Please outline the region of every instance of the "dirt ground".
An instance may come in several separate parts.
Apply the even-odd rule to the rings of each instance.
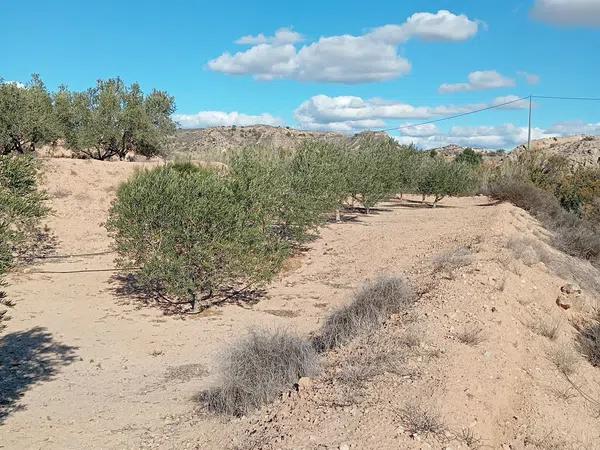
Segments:
[[[575,306],[566,312],[554,302],[571,275],[556,274],[547,261],[520,261],[510,249],[510,239],[528,237],[544,247],[544,231],[524,212],[507,204],[495,205],[483,197],[444,200],[438,209],[425,208],[410,199],[385,203],[372,215],[349,216],[344,223],[327,225],[306,252],[290,261],[289,268],[268,286],[260,302],[230,302],[195,316],[175,315],[126,291],[126,283],[115,276],[110,241],[102,225],[117,185],[145,163],[104,162],[52,159],[46,161],[46,185],[54,212],[47,224],[58,240],[55,255],[70,257],[46,259],[10,275],[8,294],[18,302],[0,342],[0,385],[4,401],[0,406],[0,448],[14,449],[229,448],[357,448],[600,448],[599,403],[595,404],[599,371],[572,351],[574,326],[589,314],[598,293],[586,292],[574,299]],[[410,317],[393,317],[376,336],[361,338],[324,358],[325,373],[300,392],[293,392],[252,415],[234,420],[212,417],[199,411],[194,396],[214,382],[216,362],[228,344],[254,326],[285,327],[310,334],[329,312],[349,300],[355,287],[381,274],[406,274],[423,295]],[[339,369],[375,348],[380,352],[399,350],[403,371],[384,371],[352,386],[339,381]],[[473,261],[452,271],[433,271],[434,258],[460,248],[468,248]],[[409,415],[416,407],[439,417],[440,429],[432,434],[413,430]],[[556,354],[563,351],[573,355],[573,371],[568,379],[555,367]],[[560,324],[558,335],[550,340],[535,325],[549,321]],[[564,257],[548,247],[547,254]]]

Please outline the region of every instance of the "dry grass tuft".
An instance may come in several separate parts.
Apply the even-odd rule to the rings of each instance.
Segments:
[[[483,334],[483,330],[478,327],[472,327],[464,330],[460,332],[455,333],[454,336],[458,341],[466,345],[475,346],[479,345],[481,343],[485,340],[485,336]]]
[[[433,260],[434,271],[444,273],[452,279],[454,275],[454,271],[462,267],[468,266],[472,264],[474,260],[473,252],[468,247],[460,247],[455,250],[438,255]]]
[[[570,376],[576,371],[578,363],[578,358],[575,352],[568,347],[564,346],[561,346],[548,352],[548,358],[551,363],[556,367],[559,372],[566,376]]]
[[[337,347],[352,340],[356,336],[372,332],[392,315],[406,310],[412,306],[416,300],[416,296],[413,290],[404,279],[394,277],[382,277],[363,286],[356,294],[352,302],[332,313],[327,319],[314,339],[314,345],[320,352]]]
[[[468,428],[463,428],[460,432],[456,434],[456,438],[461,442],[465,444],[468,448],[473,449],[478,449],[482,447],[482,440],[472,429]]]
[[[365,349],[360,353],[352,356],[346,359],[337,374],[336,379],[347,385],[356,389],[363,387],[364,383],[376,377],[385,373],[402,374],[404,366],[404,359],[403,355],[397,352],[391,351],[379,352],[370,347]]]
[[[436,412],[430,409],[414,403],[412,403],[407,405],[398,412],[399,417],[404,427],[409,434],[422,435],[440,435],[446,431],[446,427],[443,423],[440,415]]]
[[[217,386],[201,394],[200,399],[211,412],[240,416],[273,400],[280,394],[293,387],[301,377],[314,376],[319,372],[318,357],[313,347],[300,337],[282,330],[273,331],[253,330],[244,338],[234,344],[224,358],[220,369],[220,380]]]
[[[542,320],[535,322],[531,322],[528,327],[535,333],[539,335],[547,338],[553,341],[557,340],[560,334],[561,323],[560,319],[554,319],[550,320]]]

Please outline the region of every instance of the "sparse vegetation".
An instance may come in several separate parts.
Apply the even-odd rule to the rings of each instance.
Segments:
[[[600,265],[600,223],[592,219],[595,215],[587,216],[564,208],[565,200],[558,197],[550,190],[559,184],[553,171],[547,172],[546,167],[535,160],[523,160],[516,163],[508,164],[488,182],[486,190],[488,194],[500,200],[509,201],[533,214],[553,233],[553,243],[556,247],[573,256],[589,260],[596,266]]]
[[[246,337],[234,344],[224,357],[220,371],[220,377],[217,386],[203,393],[200,399],[211,412],[239,416],[272,401],[281,393],[292,388],[301,377],[315,376],[319,371],[318,355],[310,344],[294,334],[281,330],[274,331],[254,330]]]
[[[366,284],[356,293],[351,303],[332,313],[326,320],[314,339],[315,346],[318,350],[322,351],[337,347],[349,341],[358,335],[368,333],[376,328],[393,314],[401,312],[411,307],[416,299],[415,293],[404,279],[393,277],[383,277]]]
[[[529,326],[536,334],[554,341],[558,338],[560,333],[561,323],[560,319],[555,319],[547,320],[541,319],[543,320],[532,321]]]

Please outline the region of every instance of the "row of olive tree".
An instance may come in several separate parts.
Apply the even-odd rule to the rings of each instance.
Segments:
[[[106,226],[115,240],[121,268],[140,267],[138,280],[144,288],[160,293],[161,297],[172,303],[189,303],[196,311],[214,302],[214,297],[229,288],[254,285],[272,278],[292,251],[316,234],[317,227],[332,217],[334,211],[361,205],[367,213],[375,204],[400,192],[417,192],[434,197],[434,204],[446,195],[469,194],[474,187],[473,172],[468,164],[451,162],[399,145],[391,139],[373,139],[348,148],[317,141],[305,143],[293,152],[268,151],[260,149],[245,149],[233,154],[226,170],[218,171],[198,167],[190,163],[168,165],[140,172],[119,188]]]
[[[171,117],[175,109],[174,98],[162,91],[153,91],[145,96],[137,82],[128,87],[121,79],[99,80],[94,87],[81,92],[72,92],[62,85],[56,93],[50,93],[38,76],[34,75],[27,85],[0,81],[0,154],[15,152],[22,153],[35,150],[38,146],[62,141],[68,148],[84,156],[102,160],[114,157],[124,158],[129,151],[146,156],[152,156],[160,153],[167,137],[175,132],[176,126]]]

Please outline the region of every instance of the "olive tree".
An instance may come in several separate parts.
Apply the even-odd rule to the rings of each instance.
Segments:
[[[104,160],[116,156],[122,159],[130,150],[147,157],[159,154],[168,136],[174,133],[176,127],[170,115],[175,111],[174,99],[164,92],[154,91],[146,97],[137,83],[127,87],[122,80],[118,79],[99,80],[96,86],[85,91],[68,95],[64,92],[55,100],[61,100],[61,112],[60,117],[67,145],[71,148],[95,159]],[[68,104],[68,108],[62,106]]]
[[[12,82],[3,82],[0,78],[0,154],[7,154],[14,151],[20,153],[36,150],[36,146],[55,141],[59,136],[59,129],[53,113],[53,106],[52,99],[40,77],[34,74],[28,84],[22,85]]]
[[[467,195],[473,192],[476,184],[476,179],[471,165],[466,163],[460,163],[446,160],[442,157],[432,157],[426,156],[421,158],[420,166],[417,173],[416,191],[422,195],[424,200],[428,196],[434,197],[431,207],[436,207],[437,203],[447,196],[456,196]]]
[[[369,138],[361,141],[356,147],[349,149],[346,157],[345,172],[347,189],[353,201],[360,202],[368,214],[373,206],[391,195],[396,191],[399,182],[395,169],[397,165],[400,148],[393,139]]]
[[[229,178],[210,170],[181,166],[165,166],[140,172],[120,187],[110,212],[107,227],[115,242],[115,247],[120,257],[117,262],[122,268],[139,267],[139,281],[144,288],[160,293],[175,302],[189,303],[193,311],[197,311],[208,304],[213,296],[225,288],[233,286],[240,282],[253,283],[269,279],[277,270],[285,255],[270,236],[252,223],[255,218],[248,216],[242,205],[237,202]]]

